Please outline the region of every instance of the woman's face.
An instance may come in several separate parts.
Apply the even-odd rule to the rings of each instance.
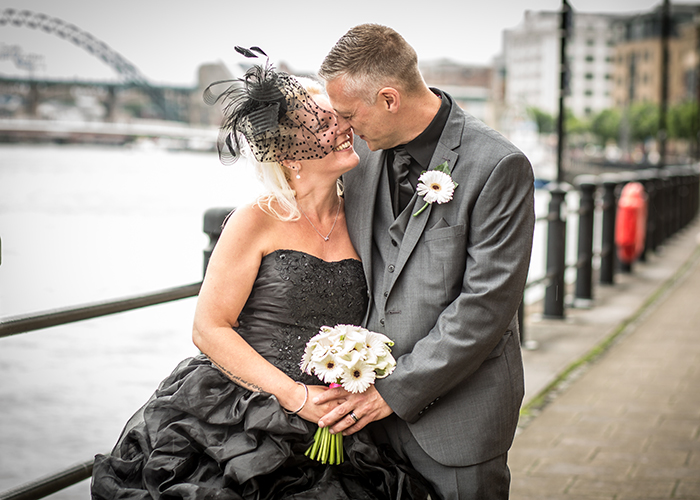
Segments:
[[[357,166],[359,162],[359,158],[353,148],[353,136],[351,128],[348,126],[339,125],[338,119],[329,128],[323,132],[327,135],[333,133],[333,147],[330,152],[323,158],[316,160],[310,160],[302,161],[302,169],[318,168],[322,171],[332,173],[337,177]],[[335,114],[328,99],[325,96],[317,95],[312,98],[323,109]],[[345,120],[341,123],[347,123]]]

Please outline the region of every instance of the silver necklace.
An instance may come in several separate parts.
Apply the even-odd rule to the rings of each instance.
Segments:
[[[333,231],[338,219],[339,215],[340,205],[341,201],[339,196],[338,198],[338,206],[334,222],[328,234],[325,236],[320,232],[308,217],[305,213],[303,209],[298,205],[299,209],[306,219],[317,233],[317,234],[323,238],[325,242],[329,241],[330,236]]]

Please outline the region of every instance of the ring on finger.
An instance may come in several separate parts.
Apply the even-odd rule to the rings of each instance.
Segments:
[[[354,411],[351,411],[348,415],[353,419],[354,423],[356,423],[360,420],[359,419],[355,414]]]

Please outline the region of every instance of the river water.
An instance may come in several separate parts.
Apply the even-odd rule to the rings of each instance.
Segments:
[[[253,200],[261,188],[247,165],[221,166],[215,153],[168,152],[155,148],[124,148],[36,145],[0,145],[0,236],[2,247],[0,270],[0,317],[117,298],[201,281],[203,250],[209,241],[202,231],[203,212],[212,207],[234,207]],[[195,297],[168,304],[0,339],[0,492],[92,458],[95,453],[109,452],[127,419],[150,396],[160,380],[183,358],[197,353],[190,339]],[[543,275],[544,226],[537,227],[531,277]],[[89,480],[51,496],[61,500],[89,498]],[[537,194],[537,213],[545,211],[547,195]]]

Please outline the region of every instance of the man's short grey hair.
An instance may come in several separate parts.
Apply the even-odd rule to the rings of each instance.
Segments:
[[[346,87],[346,91],[352,95],[362,98],[367,104],[373,104],[380,89],[387,86],[395,87],[399,90],[410,94],[420,89],[424,84],[418,65],[416,52],[404,39],[401,35],[391,28],[376,24],[363,24],[353,28],[343,35],[325,58],[319,71],[319,75],[326,83],[343,77]]]

